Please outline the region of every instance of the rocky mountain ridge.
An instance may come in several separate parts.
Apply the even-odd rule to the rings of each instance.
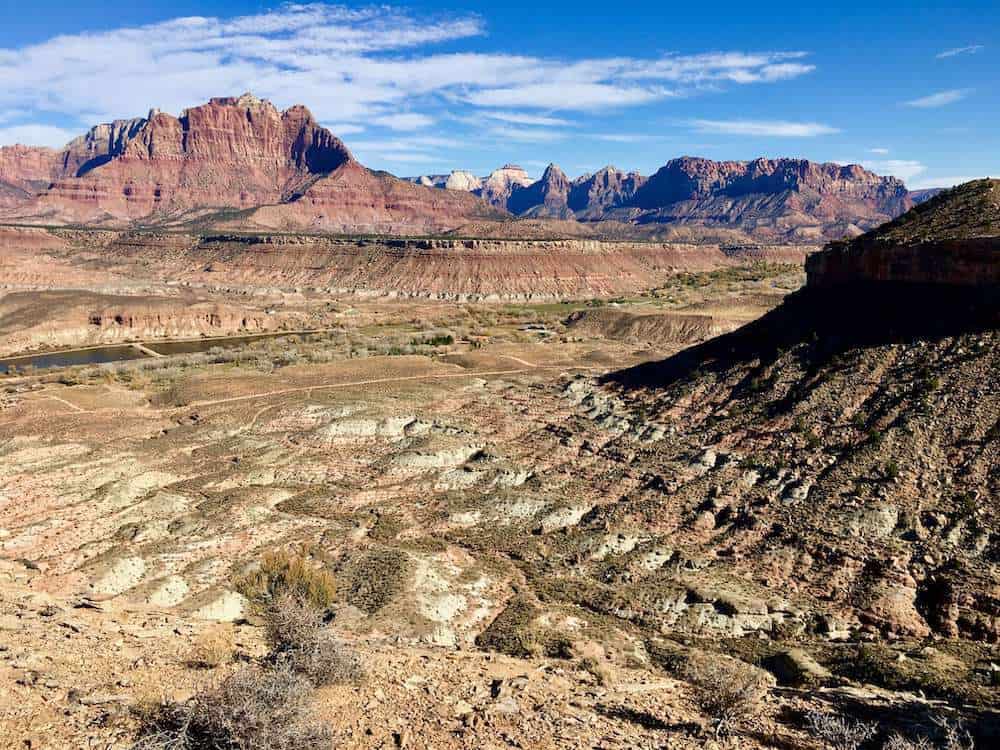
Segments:
[[[522,218],[574,219],[586,222],[612,221],[637,225],[662,224],[736,228],[761,237],[811,241],[857,235],[901,214],[926,197],[927,190],[912,195],[899,179],[879,176],[857,165],[844,166],[789,158],[718,162],[703,158],[685,157],[673,159],[649,178],[610,166],[572,180],[556,165],[550,163],[539,180],[531,182],[522,168],[508,165],[484,178],[477,188],[474,182],[453,183],[452,189],[471,190],[495,206]],[[449,187],[447,178],[411,178],[436,187]]]
[[[899,179],[878,176],[856,165],[844,166],[784,158],[718,162],[689,156],[673,159],[649,178],[610,167],[573,179],[552,163],[536,181],[521,167],[510,163],[482,178],[464,170],[403,180],[364,169],[341,140],[317,123],[308,109],[298,104],[281,113],[269,102],[246,93],[239,97],[218,97],[175,116],[152,109],[147,116],[98,125],[60,150],[7,147],[0,150],[0,219],[22,223],[168,226],[193,222],[223,227],[354,232],[426,233],[452,230],[481,221],[527,220],[581,222],[617,232],[616,227],[689,228],[691,232],[733,231],[764,241],[815,242],[860,234],[897,216],[928,195],[924,192],[910,194]]]
[[[246,93],[239,97],[219,97],[174,116],[154,109],[148,117],[102,124],[68,144],[61,152],[24,149],[3,158],[13,166],[4,171],[5,219],[21,222],[118,226],[141,224],[166,225],[196,221],[215,223],[238,219],[249,228],[313,229],[323,231],[420,233],[446,230],[471,220],[502,217],[472,195],[436,191],[367,170],[355,160],[343,142],[317,123],[308,109],[300,104],[281,112],[269,102]]]

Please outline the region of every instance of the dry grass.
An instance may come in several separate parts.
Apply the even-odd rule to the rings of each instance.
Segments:
[[[216,668],[232,661],[235,649],[235,645],[231,627],[225,624],[219,624],[205,630],[197,636],[187,659],[187,664],[192,667],[209,669]]]

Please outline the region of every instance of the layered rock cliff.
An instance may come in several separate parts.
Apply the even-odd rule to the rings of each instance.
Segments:
[[[807,269],[809,287],[820,288],[849,284],[882,282],[975,288],[992,296],[993,301],[1000,300],[1000,180],[977,180],[939,194],[899,218],[853,240],[832,243],[808,260]]]
[[[705,159],[684,157],[670,161],[647,181],[624,207],[610,214],[641,223],[694,223],[711,226],[725,225],[739,227],[758,235],[811,239],[855,235],[894,218],[913,205],[901,180],[876,175],[856,165],[821,164],[799,159],[759,159],[748,162],[717,162]]]
[[[52,149],[14,145],[0,147],[0,208],[19,205],[28,200],[39,191],[45,188],[57,173],[59,153]]]

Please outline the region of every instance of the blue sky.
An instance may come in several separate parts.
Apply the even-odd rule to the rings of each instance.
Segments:
[[[996,87],[1000,65],[1000,7],[995,2],[921,3],[874,8],[865,3],[693,3],[674,8],[662,2],[602,3],[575,2],[407,3],[392,5],[291,5],[267,2],[137,1],[108,8],[105,2],[50,0],[37,13],[11,1],[0,6],[0,143],[59,145],[99,121],[143,115],[153,106],[175,114],[208,98],[250,90],[283,108],[301,102],[345,141],[363,163],[404,175],[467,169],[482,174],[506,162],[519,162],[536,175],[552,160],[573,176],[611,164],[649,174],[673,156],[694,155],[723,159],[787,156],[862,164],[880,173],[900,176],[912,187],[945,185],[984,175],[1000,176],[1000,99]]]

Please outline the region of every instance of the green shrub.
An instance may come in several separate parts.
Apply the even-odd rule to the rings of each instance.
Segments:
[[[259,568],[237,580],[236,589],[258,608],[265,609],[285,593],[321,611],[328,609],[336,599],[336,581],[328,570],[316,567],[301,556],[282,551],[272,551],[265,554],[261,560]]]

